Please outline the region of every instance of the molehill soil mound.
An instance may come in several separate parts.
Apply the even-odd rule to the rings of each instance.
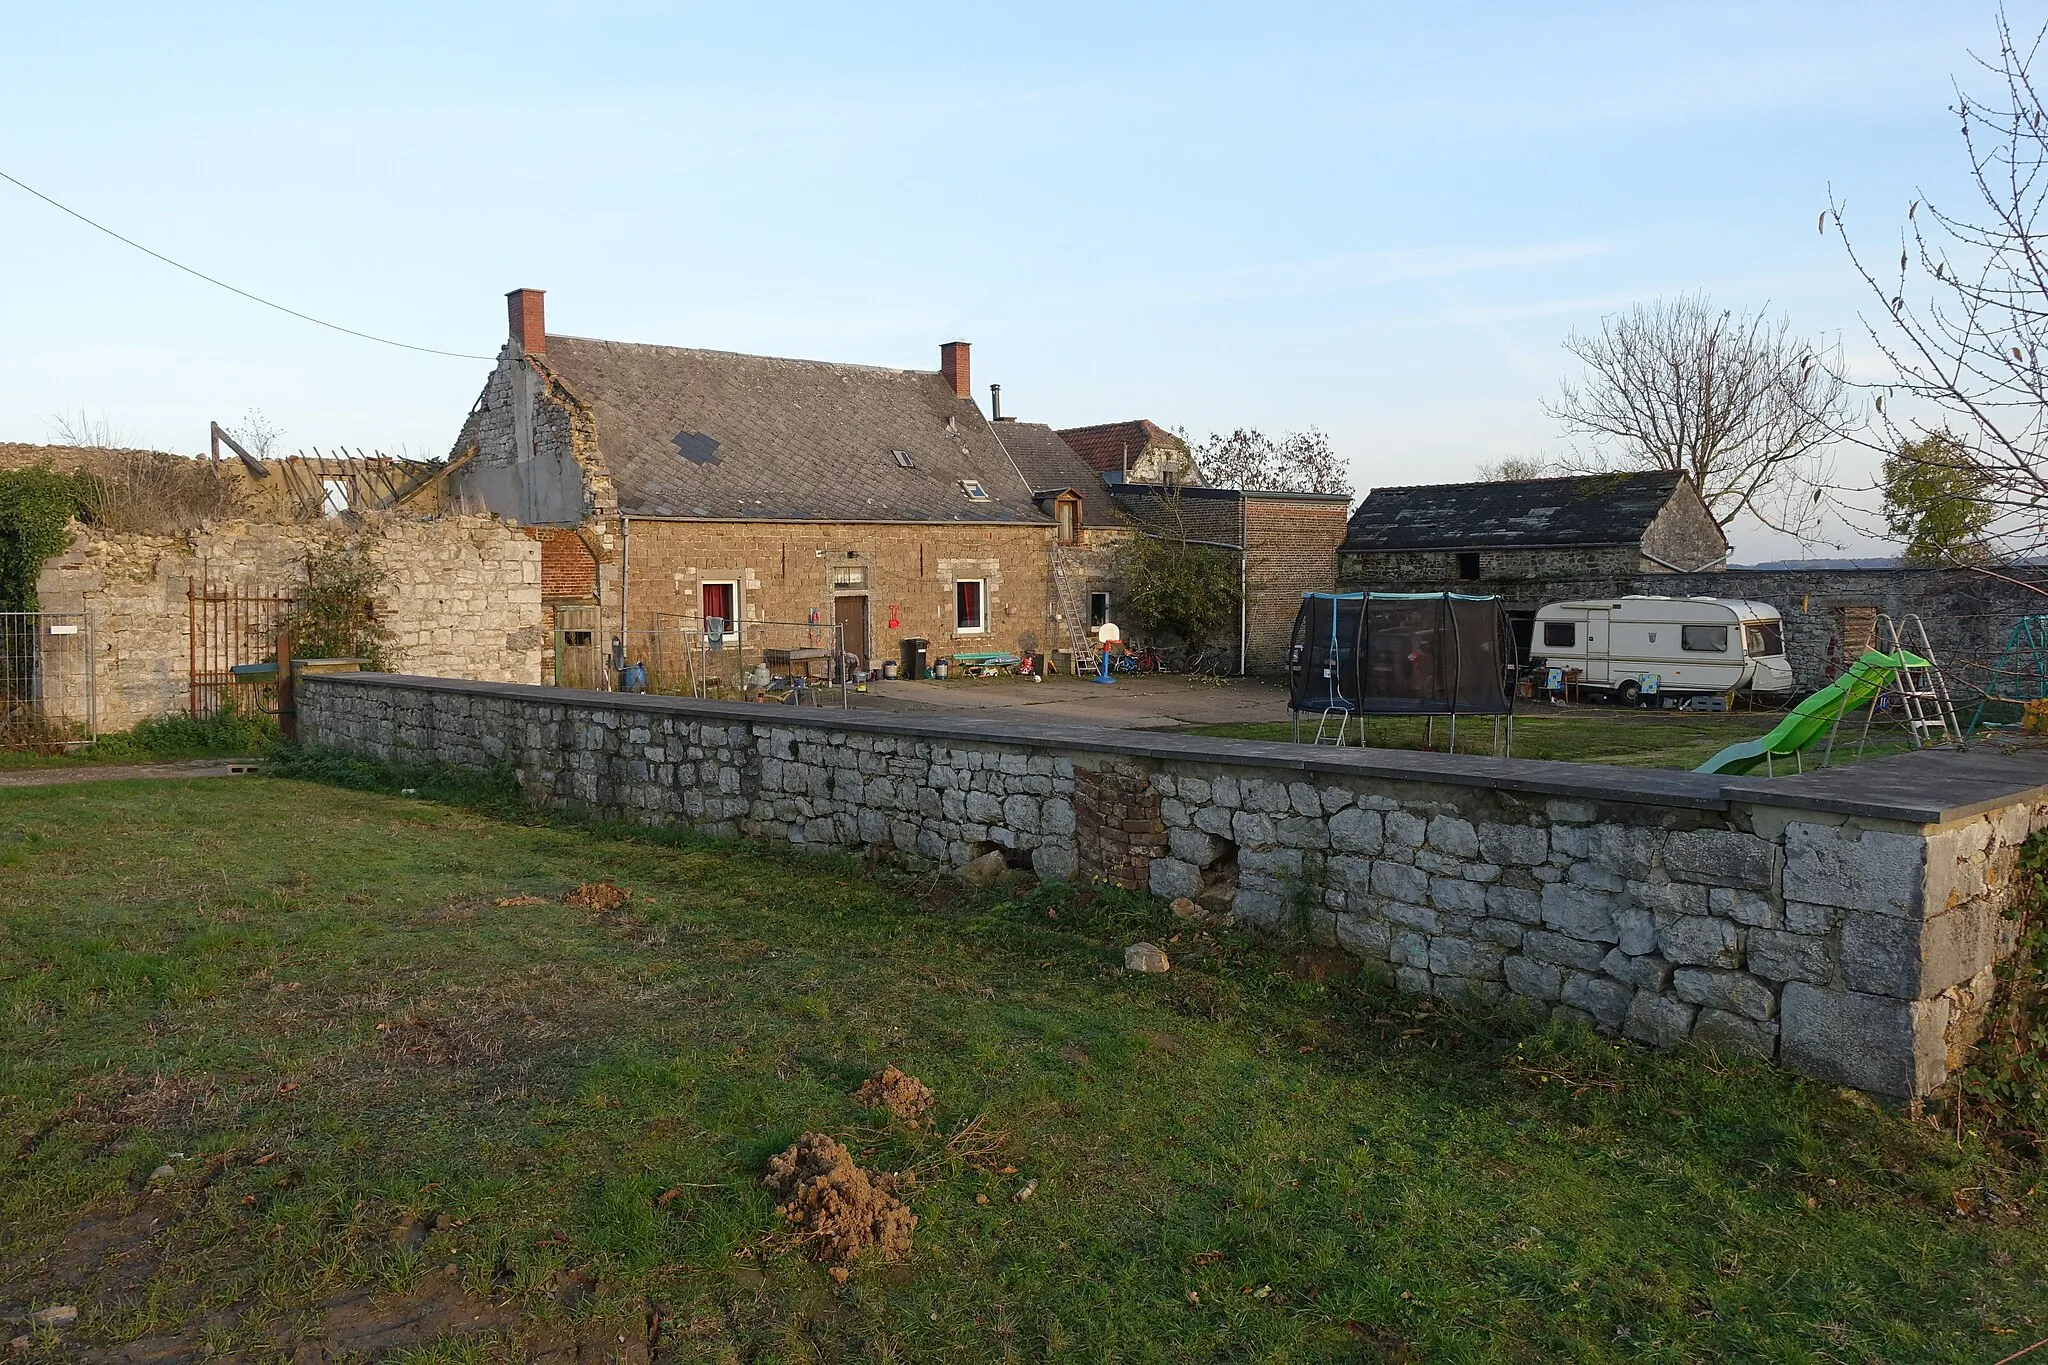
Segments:
[[[894,1194],[909,1183],[905,1176],[871,1173],[858,1166],[844,1145],[823,1133],[806,1133],[783,1152],[769,1159],[763,1184],[781,1196],[780,1213],[811,1246],[813,1259],[843,1264],[873,1249],[885,1260],[899,1260],[908,1255],[917,1218]]]
[[[630,892],[608,880],[582,884],[564,896],[564,904],[595,914],[609,914],[624,908],[631,899]]]
[[[922,1125],[934,1102],[933,1092],[918,1079],[889,1066],[864,1082],[851,1097],[864,1106],[885,1108],[893,1116],[914,1128]]]

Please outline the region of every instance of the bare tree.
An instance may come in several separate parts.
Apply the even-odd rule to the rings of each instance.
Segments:
[[[282,428],[273,423],[258,409],[252,407],[247,410],[241,422],[227,430],[251,455],[260,460],[268,460],[279,453],[284,432]]]
[[[1206,441],[1192,445],[1191,454],[1211,486],[1259,491],[1284,491],[1350,494],[1352,488],[1347,470],[1325,432],[1313,427],[1275,439],[1255,430],[1240,428],[1225,436],[1212,433]]]
[[[1681,296],[1607,316],[1593,335],[1571,334],[1564,347],[1587,367],[1583,381],[1563,381],[1559,399],[1544,408],[1572,434],[1593,443],[1562,462],[1568,470],[1662,469],[1685,473],[1723,527],[1745,512],[1769,528],[1809,541],[1817,536],[1825,509],[1820,499],[1830,474],[1825,450],[1842,437],[1850,411],[1847,383],[1813,345],[1791,334],[1789,320],[1716,308],[1704,296]]]
[[[1932,478],[1980,502],[1998,552],[2011,557],[2048,546],[2048,318],[2048,243],[2040,219],[2048,192],[2048,114],[2032,71],[2048,28],[2018,42],[2002,8],[1996,21],[1997,57],[1990,60],[1972,55],[1993,88],[1987,97],[1972,95],[1957,84],[1954,106],[1978,203],[1965,210],[1942,209],[1921,195],[1908,205],[1896,275],[1866,265],[1847,233],[1844,205],[1832,199],[1819,224],[1824,233],[1831,223],[1856,271],[1880,302],[1879,317],[1862,319],[1893,373],[1874,387],[1878,430],[1870,444],[1888,456],[1923,463]]]
[[[57,444],[81,448],[111,450],[129,448],[133,439],[103,413],[95,418],[82,407],[75,414],[61,413],[51,416],[48,424]]]
[[[1549,463],[1541,457],[1529,456],[1508,456],[1496,461],[1482,462],[1476,470],[1479,482],[1519,482],[1549,477],[1555,472]]]

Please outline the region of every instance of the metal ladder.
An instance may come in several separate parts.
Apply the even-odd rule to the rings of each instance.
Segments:
[[[1086,606],[1080,582],[1081,572],[1064,546],[1055,542],[1050,548],[1050,563],[1062,623],[1067,639],[1076,677],[1093,670],[1095,649],[1087,624]]]
[[[1941,744],[1957,745],[1961,731],[1953,703],[1937,663],[1923,622],[1917,613],[1909,613],[1898,619],[1882,615],[1877,625],[1888,633],[1892,653],[1909,652],[1926,661],[1926,666],[1902,668],[1896,674],[1893,690],[1900,699],[1915,749]]]
[[[1313,742],[1315,746],[1344,747],[1346,740],[1346,729],[1353,712],[1347,708],[1331,707],[1322,713]],[[1330,728],[1333,718],[1336,722],[1334,732]]]

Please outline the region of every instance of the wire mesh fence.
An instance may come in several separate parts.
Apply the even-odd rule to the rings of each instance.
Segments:
[[[88,742],[97,736],[97,708],[91,626],[84,613],[38,612],[0,612],[0,748],[60,748]]]
[[[753,621],[708,626],[704,618],[661,615],[648,627],[634,628],[613,637],[603,683],[613,689],[719,700],[849,706],[849,687],[862,679],[860,660],[844,652],[842,627],[832,623]]]

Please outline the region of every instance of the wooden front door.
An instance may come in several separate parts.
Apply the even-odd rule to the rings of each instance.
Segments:
[[[867,621],[868,598],[864,596],[839,596],[834,599],[834,621],[841,629],[843,651],[865,661],[868,656]]]

